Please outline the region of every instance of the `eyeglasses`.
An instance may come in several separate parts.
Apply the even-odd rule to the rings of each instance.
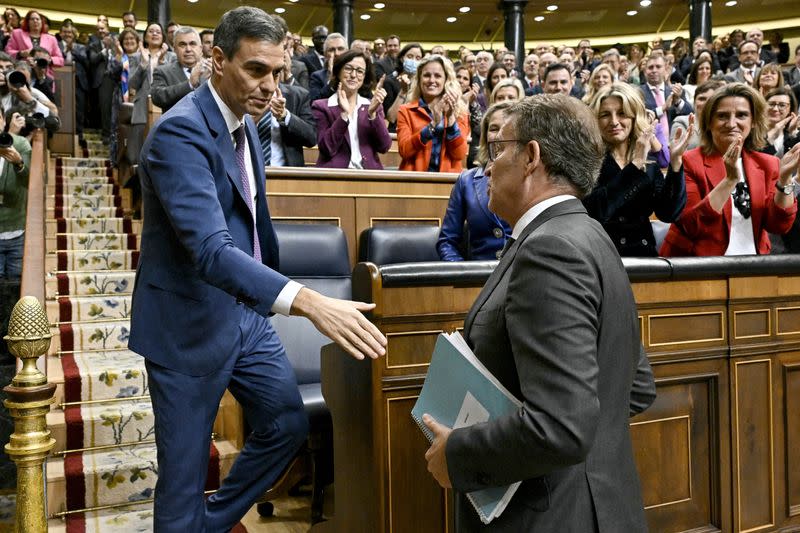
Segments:
[[[788,109],[790,105],[789,103],[779,102],[768,102],[767,104],[769,108],[773,108],[782,109],[780,110]]]
[[[503,143],[514,142],[520,142],[515,139],[498,139],[487,143],[488,147],[488,151],[489,161],[494,162],[504,151],[503,147]]]
[[[347,65],[342,68],[342,71],[347,75],[355,73],[355,74],[359,79],[365,76],[366,70],[362,68],[358,67],[354,67]]]
[[[733,200],[733,204],[745,219],[749,218],[751,214],[751,199],[748,186],[746,182],[738,182],[732,194]]]

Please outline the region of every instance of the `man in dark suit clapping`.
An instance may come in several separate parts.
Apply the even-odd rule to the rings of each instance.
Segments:
[[[177,61],[161,65],[154,70],[151,88],[152,101],[165,112],[178,102],[182,98],[201,85],[211,74],[211,59],[202,58],[202,47],[199,35],[194,29],[188,26],[183,26],[176,30],[173,38],[174,50],[177,57]]]

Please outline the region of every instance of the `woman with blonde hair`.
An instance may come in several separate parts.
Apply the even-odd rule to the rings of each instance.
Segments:
[[[592,72],[588,81],[586,93],[583,98],[584,102],[591,106],[596,95],[601,88],[612,84],[615,80],[615,74],[612,68],[607,64],[599,64]]]
[[[420,62],[412,88],[409,102],[401,106],[398,112],[397,129],[398,150],[402,160],[398,169],[403,170],[439,172],[461,172],[462,162],[467,154],[470,130],[468,109],[461,96],[461,89],[450,60],[440,55],[431,55]]]
[[[520,100],[525,97],[525,92],[521,82],[515,78],[506,78],[499,81],[495,86],[491,93],[489,103],[491,105],[502,102],[509,101],[515,101]]]
[[[686,192],[683,174],[682,158],[692,131],[681,132],[670,147],[670,162],[666,177],[652,160],[655,147],[655,122],[648,116],[640,92],[626,83],[613,83],[598,92],[592,105],[607,151],[595,189],[582,200],[590,216],[599,221],[612,239],[621,256],[657,256],[656,241],[649,217],[654,213],[661,222],[672,222],[679,216],[686,202]],[[689,131],[693,126],[693,117],[689,123]]]

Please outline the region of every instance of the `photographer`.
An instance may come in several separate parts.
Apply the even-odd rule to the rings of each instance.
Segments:
[[[50,74],[52,73],[51,66],[51,57],[48,51],[40,47],[33,47],[31,56],[28,61],[32,68],[32,81],[31,86],[41,91],[52,102],[56,102],[55,87],[55,83],[53,78]]]
[[[7,132],[5,117],[0,113],[0,148],[0,280],[18,280],[21,276],[27,200],[27,191],[31,152],[31,146],[25,138]],[[18,126],[22,116],[16,111],[8,111],[9,122]]]
[[[14,75],[14,62],[8,54],[0,52],[0,106],[4,112],[17,107],[24,110],[23,114],[40,113],[46,117],[52,114],[58,116],[58,111],[56,107],[46,96],[36,89],[28,86],[27,81],[30,74],[29,67],[26,62],[21,62],[25,71]],[[8,77],[11,77],[14,83],[9,83]]]

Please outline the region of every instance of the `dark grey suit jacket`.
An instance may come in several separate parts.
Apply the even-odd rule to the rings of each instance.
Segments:
[[[645,410],[656,396],[652,373],[641,346],[637,312],[627,275],[614,246],[600,224],[590,218],[578,200],[568,200],[544,210],[523,232],[502,258],[471,309],[465,321],[465,337],[479,359],[524,405],[512,415],[451,432],[446,451],[449,474],[454,488],[461,493],[523,481],[504,513],[486,527],[463,495],[458,495],[456,507],[456,529],[460,532],[484,531],[509,532],[639,533],[647,530],[629,430],[629,413]]]
[[[305,166],[303,147],[312,147],[317,144],[316,129],[316,122],[310,106],[309,92],[299,85],[288,86],[281,83],[280,88],[283,95],[286,99],[286,108],[291,114],[288,126],[281,124],[280,130],[282,143],[287,166]]]
[[[157,67],[153,72],[153,77],[151,87],[151,95],[153,104],[161,108],[164,113],[177,103],[180,99],[193,91],[193,89],[180,63],[176,61]]]

